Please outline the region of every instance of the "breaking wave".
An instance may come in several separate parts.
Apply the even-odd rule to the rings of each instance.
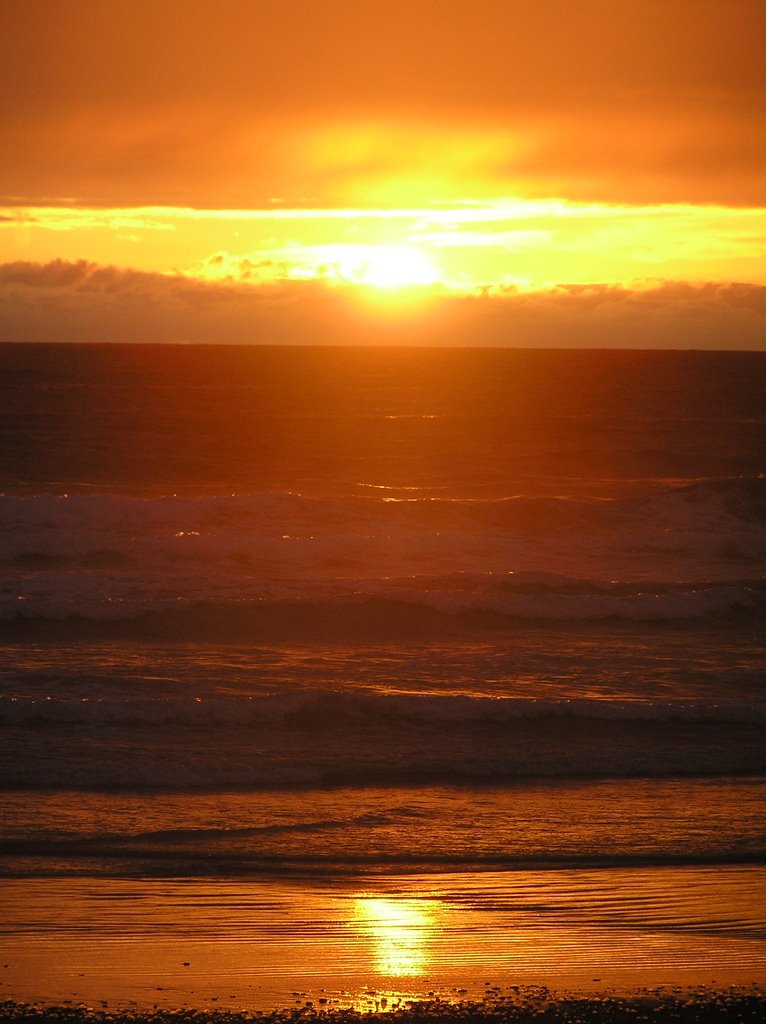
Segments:
[[[766,481],[758,478],[700,482],[645,498],[605,501],[520,495],[499,500],[418,498],[395,500],[365,497],[318,499],[287,493],[268,493],[250,497],[136,499],[110,496],[0,497],[0,562],[5,572],[0,591],[0,622],[23,624],[64,621],[70,624],[133,622],[140,633],[167,630],[172,635],[260,631],[397,630],[493,626],[510,620],[573,621],[602,620],[665,621],[761,613],[764,604],[766,544]]]

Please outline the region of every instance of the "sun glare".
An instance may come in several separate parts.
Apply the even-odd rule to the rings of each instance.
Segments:
[[[434,926],[429,914],[420,901],[361,896],[355,900],[354,916],[362,933],[372,939],[376,972],[385,976],[415,976],[423,973],[428,963],[427,943]]]
[[[369,286],[377,289],[388,290],[411,287],[420,287],[434,284],[438,278],[437,270],[421,250],[410,246],[369,246],[359,250],[341,263],[339,272],[343,278],[351,283]]]

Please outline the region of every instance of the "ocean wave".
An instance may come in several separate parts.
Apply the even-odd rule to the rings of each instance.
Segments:
[[[476,634],[510,628],[516,623],[580,624],[606,622],[671,624],[697,620],[716,622],[759,621],[766,606],[766,580],[759,579],[673,584],[648,581],[628,585],[550,576],[537,581],[523,574],[502,577],[492,574],[455,574],[446,579],[422,578],[344,583],[323,596],[307,583],[303,595],[219,594],[216,599],[196,597],[194,589],[215,589],[199,578],[186,584],[166,579],[152,591],[146,581],[115,584],[109,594],[101,581],[77,579],[35,581],[23,596],[0,595],[0,637],[24,639],[58,639],[64,636],[107,639],[228,640],[257,641],[363,637],[388,639]],[[299,589],[294,582],[287,589]]]
[[[579,559],[585,565],[632,565],[637,571],[662,559],[718,561],[722,564],[766,559],[766,480],[759,477],[700,481],[696,484],[669,488],[645,498],[603,500],[518,494],[499,499],[416,497],[398,498],[352,495],[342,498],[318,498],[283,492],[199,498],[170,497],[141,499],[104,495],[0,497],[0,561],[8,573],[78,570],[93,573],[205,576],[210,584],[242,576],[263,580],[380,578],[468,571],[566,570]]]
[[[359,785],[260,790],[148,791],[80,791],[0,792],[0,811],[9,822],[0,841],[0,873],[19,871],[44,874],[97,868],[105,873],[211,874],[295,871],[312,874],[357,871],[453,870],[600,865],[762,862],[766,853],[762,823],[765,775],[733,779],[727,777],[571,780],[516,780],[506,784],[369,786]]]
[[[664,723],[691,724],[724,723],[766,726],[766,704],[757,700],[629,700],[574,698],[549,699],[435,694],[366,692],[362,690],[307,690],[252,696],[106,697],[14,696],[0,695],[0,724],[7,726],[86,726],[215,727],[246,729],[251,727],[338,728],[372,724],[381,732],[389,729],[456,726],[468,730],[481,726],[496,728],[534,721],[565,720],[574,728],[592,721],[639,724]]]
[[[4,740],[0,758],[0,773],[4,787],[165,790],[313,786],[499,782],[540,777],[654,777],[731,775],[766,772],[766,708],[761,701],[617,701],[581,699],[546,701],[458,696],[322,691],[250,698],[83,700],[5,698],[0,705]]]
[[[546,853],[540,850],[533,855],[473,852],[468,854],[442,852],[433,856],[423,852],[342,854],[337,851],[320,854],[264,854],[223,851],[126,848],[126,843],[101,841],[92,843],[0,843],[0,877],[59,877],[89,875],[97,870],[100,877],[198,877],[303,876],[332,877],[360,874],[438,874],[466,871],[597,869],[679,867],[766,864],[766,850],[688,853],[600,853],[596,850],[580,853]]]

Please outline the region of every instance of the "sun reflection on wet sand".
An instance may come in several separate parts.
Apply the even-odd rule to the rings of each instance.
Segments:
[[[437,926],[432,907],[420,900],[386,898],[368,895],[355,897],[353,923],[362,935],[371,939],[373,948],[374,968],[379,975],[394,977],[419,976],[426,972],[429,962],[429,941]]]
[[[279,879],[144,879],[44,878],[0,879],[4,968],[0,980],[1,998],[49,1002],[109,1000],[109,1006],[193,1006],[255,1009],[351,1007],[359,1011],[396,1009],[413,1000],[437,998],[448,1001],[492,997],[505,988],[555,984],[561,990],[626,992],[657,985],[762,985],[766,972],[762,865],[600,870],[585,869],[412,875],[324,885]]]

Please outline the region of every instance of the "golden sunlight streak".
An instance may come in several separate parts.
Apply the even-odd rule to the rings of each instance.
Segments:
[[[422,975],[429,963],[427,940],[434,927],[432,917],[421,901],[409,899],[401,900],[368,896],[360,896],[354,900],[354,917],[361,934],[372,938],[375,970],[381,975],[398,977]]]

